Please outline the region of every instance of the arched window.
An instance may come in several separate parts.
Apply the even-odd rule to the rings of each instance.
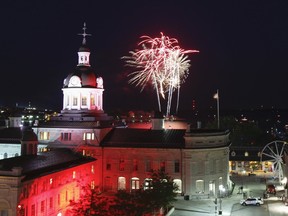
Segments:
[[[204,193],[204,180],[196,180],[196,191],[194,192],[199,193]]]
[[[181,179],[174,179],[173,181],[178,187],[178,189],[174,192],[178,193],[181,193],[182,191],[182,183]]]
[[[119,177],[118,180],[118,190],[125,190],[126,188],[126,178],[124,177]]]

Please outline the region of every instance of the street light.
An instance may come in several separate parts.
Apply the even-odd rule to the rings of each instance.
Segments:
[[[219,201],[219,215],[222,215],[222,198],[225,192],[225,187],[223,185],[219,185],[219,198],[220,196]]]

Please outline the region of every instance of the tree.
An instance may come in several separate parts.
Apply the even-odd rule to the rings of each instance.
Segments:
[[[107,196],[104,196],[97,187],[95,188],[91,187],[91,185],[84,185],[86,186],[81,186],[81,192],[80,197],[77,201],[73,200],[70,200],[70,204],[69,206],[71,207],[70,211],[72,215],[79,216],[79,215],[84,216],[88,215],[91,216],[112,216],[112,214],[110,214],[109,206],[111,205],[111,198]]]
[[[146,204],[150,203],[152,209],[156,210],[162,208],[166,209],[173,204],[176,200],[178,186],[168,174],[163,171],[159,170],[155,171],[153,171],[151,177],[151,189],[149,190],[145,190],[148,203]]]
[[[149,178],[149,182],[144,182],[139,190],[136,190],[130,193],[126,191],[121,190],[116,193],[115,206],[114,204],[113,208],[117,213],[117,215],[134,216],[152,215],[150,214],[158,211],[162,208],[166,209],[172,205],[176,200],[178,185],[174,183],[172,178],[166,173],[160,170],[152,172]]]

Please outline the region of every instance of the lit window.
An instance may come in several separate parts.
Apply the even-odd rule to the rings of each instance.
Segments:
[[[244,155],[246,156],[244,157],[248,157],[249,155],[250,154],[246,151]]]
[[[91,168],[91,173],[95,174],[94,173],[94,165],[92,165]]]
[[[139,189],[140,188],[139,179],[140,178],[133,177],[131,180],[131,189],[134,190]]]
[[[119,177],[118,180],[118,190],[125,190],[126,188],[126,178],[124,177]]]
[[[94,133],[86,132],[88,133],[84,133],[83,136],[83,140],[94,140],[95,138],[95,137]]]
[[[51,177],[49,183],[52,184],[53,183],[53,179]]]
[[[196,180],[196,193],[204,193],[204,180]]]
[[[40,136],[39,139],[42,140],[49,140],[50,136],[49,132],[40,132]]]
[[[174,179],[173,181],[177,187],[177,190],[174,192],[178,193],[181,193],[182,191],[182,183],[181,179]]]
[[[75,179],[76,177],[76,171],[73,171],[72,178]]]
[[[95,100],[94,95],[91,95],[91,105],[94,106],[95,104]]]

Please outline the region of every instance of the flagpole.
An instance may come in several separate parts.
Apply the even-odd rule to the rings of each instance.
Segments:
[[[219,92],[217,88],[217,117],[218,129],[220,129],[220,125],[219,114]]]

